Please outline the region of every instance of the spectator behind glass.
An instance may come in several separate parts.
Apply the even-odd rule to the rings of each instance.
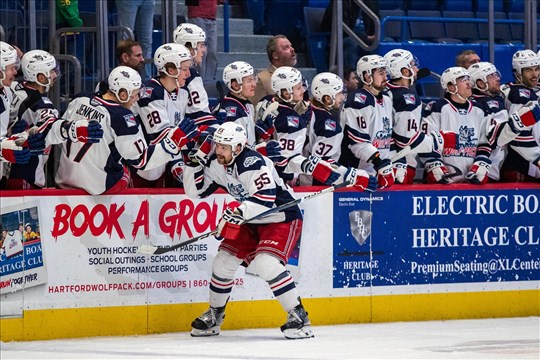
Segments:
[[[462,67],[466,69],[468,69],[472,64],[480,62],[481,60],[479,56],[474,50],[468,49],[460,52],[456,57],[455,63],[457,67]]]
[[[128,27],[134,31],[137,40],[140,42],[144,58],[152,58],[152,41],[153,21],[155,8],[155,4],[154,0],[115,0],[118,17],[118,25]],[[151,67],[148,63],[142,76],[143,80],[146,80],[150,78]],[[123,38],[127,40],[127,34],[123,33]]]
[[[223,4],[224,0],[186,0],[185,3],[188,8],[188,22],[196,25],[203,29],[206,35],[207,48],[207,52],[200,65],[200,74],[204,83],[215,81],[217,66],[217,24],[216,20],[217,6],[219,4]]]
[[[297,60],[295,50],[288,38],[283,35],[276,35],[269,40],[267,44],[267,54],[270,64],[267,68],[258,73],[258,80],[254,96],[250,100],[255,107],[261,98],[267,95],[272,95],[274,92],[271,87],[271,76],[276,69],[282,66],[295,67]]]
[[[354,0],[342,0],[343,23],[351,29],[368,45],[372,44],[375,38],[375,28],[373,20],[364,12],[361,11],[360,7],[356,4]],[[373,52],[367,52],[361,49],[358,43],[344,32],[343,35],[343,55],[344,67],[355,67],[359,58]],[[332,32],[332,23],[334,2],[333,0],[328,3],[321,25],[321,31]],[[363,3],[379,17],[379,6],[377,0],[364,0]]]
[[[145,58],[144,58],[141,46],[139,42],[129,39],[125,40],[120,40],[117,45],[115,51],[117,61],[119,66],[127,66],[135,70],[141,74],[143,71]],[[99,94],[105,94],[108,89],[108,84],[107,80],[103,80],[98,83],[95,91]]]

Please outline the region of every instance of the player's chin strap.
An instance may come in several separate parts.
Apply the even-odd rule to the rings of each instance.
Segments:
[[[297,205],[307,200],[311,199],[320,195],[332,192],[338,189],[346,187],[351,185],[349,181],[347,181],[342,183],[330,186],[324,189],[319,191],[294,200],[263,212],[249,219],[245,219],[245,224],[255,220],[263,218],[270,215],[284,210]],[[151,254],[161,254],[169,252],[198,241],[215,235],[217,234],[218,229],[211,231],[184,241],[172,246],[166,247],[161,246],[143,245],[138,248],[138,253]]]

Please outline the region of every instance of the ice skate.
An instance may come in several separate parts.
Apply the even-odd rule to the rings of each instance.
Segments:
[[[207,311],[193,321],[191,325],[192,326],[191,335],[194,337],[211,336],[219,335],[220,331],[220,325],[223,323],[225,315],[224,310],[225,310],[225,306],[218,308],[210,307]]]
[[[314,337],[310,327],[310,321],[304,308],[301,302],[293,310],[289,311],[286,323],[281,326],[281,330],[284,334],[287,339],[296,339],[309,338]]]

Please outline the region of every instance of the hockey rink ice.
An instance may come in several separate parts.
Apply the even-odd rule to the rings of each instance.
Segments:
[[[226,360],[243,359],[255,360],[318,359],[340,360],[349,359],[540,359],[540,317],[517,318],[389,323],[324,326],[313,326],[314,338],[301,340],[286,340],[278,329],[223,330],[219,336],[203,338],[193,338],[187,332],[140,336],[110,337],[24,342],[1,342],[0,359],[170,359]]]

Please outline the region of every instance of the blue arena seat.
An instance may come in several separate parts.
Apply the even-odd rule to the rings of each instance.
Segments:
[[[403,0],[386,0],[382,1],[379,1],[379,9],[380,11],[385,10],[405,10],[405,1]]]
[[[381,41],[402,41],[402,21],[396,21],[386,21],[384,24],[384,37]],[[397,9],[395,10],[380,10],[379,15],[382,22],[385,17],[392,16],[405,16],[406,14],[404,10]],[[410,38],[409,29],[406,25],[406,35],[408,40]]]
[[[498,43],[512,43],[513,39],[511,31],[510,24],[494,23],[494,31],[495,41]],[[488,40],[489,33],[488,32],[488,23],[478,23],[479,32],[480,40]],[[494,13],[494,19],[507,19],[506,13],[498,11]],[[488,19],[488,12],[477,12],[475,16],[479,19]]]
[[[473,1],[469,0],[443,0],[442,9],[444,11],[473,11]]]
[[[446,22],[445,25],[447,37],[451,38],[455,38],[461,40],[465,42],[479,42],[479,35],[478,24],[474,22]],[[456,18],[475,19],[475,14],[471,11],[443,11],[442,13],[443,17],[450,18]]]
[[[489,8],[489,3],[491,2],[493,3],[494,11],[497,12],[504,12],[505,10],[505,0],[477,0],[477,4],[476,9],[477,12],[488,12]]]
[[[411,38],[416,39],[425,40],[433,42],[448,43],[462,43],[462,41],[458,39],[448,37],[446,31],[444,23],[441,21],[412,21],[409,22],[410,28]],[[434,17],[441,18],[441,12],[437,10],[409,10],[406,14],[410,17]]]
[[[407,10],[440,10],[441,8],[441,4],[442,0],[407,0]],[[383,1],[385,0],[381,1],[379,2],[385,2]]]
[[[321,32],[321,25],[325,10],[324,8],[304,7],[304,17],[306,33],[306,39],[308,51],[314,67],[316,67],[318,72],[327,71],[328,67],[327,54],[328,53],[327,48],[331,32]]]

